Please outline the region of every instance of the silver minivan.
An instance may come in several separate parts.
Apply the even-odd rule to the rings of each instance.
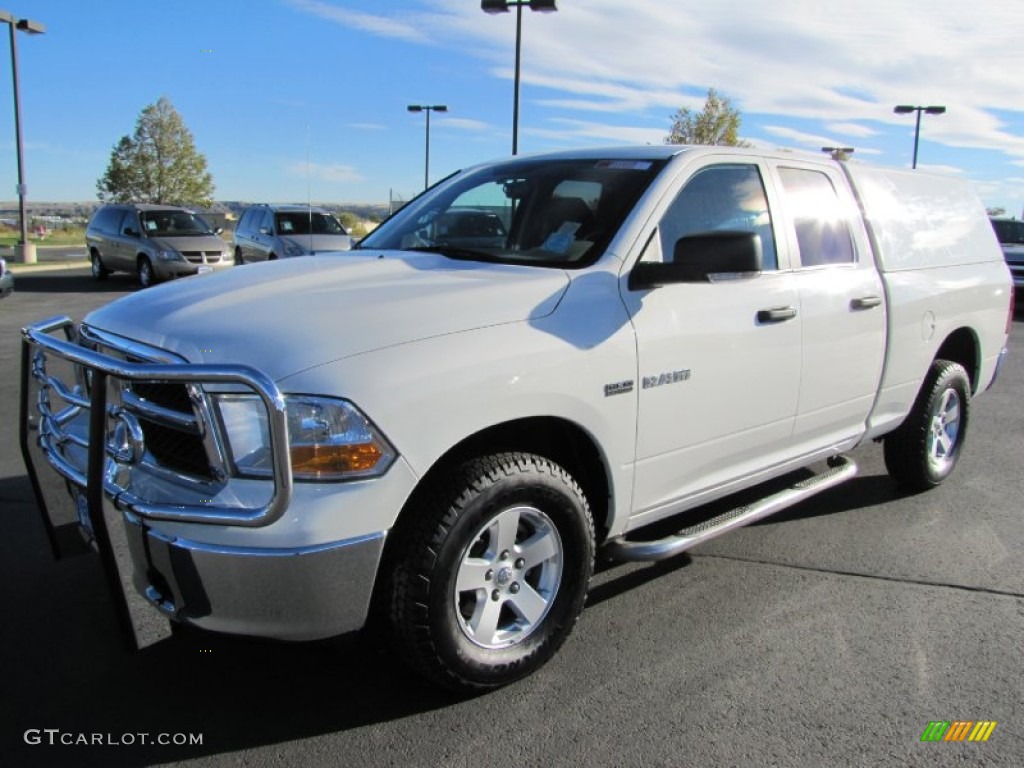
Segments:
[[[110,272],[120,271],[135,273],[144,288],[162,280],[203,273],[232,266],[234,261],[230,247],[207,223],[190,211],[182,207],[146,204],[107,204],[98,209],[89,222],[86,232],[86,241],[94,279],[104,280]]]
[[[248,207],[243,213],[234,232],[235,260],[238,264],[326,252],[351,250],[352,244],[351,237],[342,224],[327,210],[309,206],[256,204]]]

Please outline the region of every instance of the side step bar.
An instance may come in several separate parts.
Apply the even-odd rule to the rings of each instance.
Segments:
[[[603,548],[602,553],[615,561],[656,561],[672,557],[728,531],[762,519],[853,478],[859,472],[856,463],[846,455],[829,458],[829,469],[817,475],[799,482],[790,487],[758,501],[721,514],[708,520],[683,529],[677,533],[661,539],[652,541],[628,541],[622,537],[610,540]]]

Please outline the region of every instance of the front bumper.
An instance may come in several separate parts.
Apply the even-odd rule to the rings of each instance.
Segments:
[[[385,537],[383,533],[316,546],[277,549],[230,547],[200,543],[163,534],[149,527],[138,517],[127,513],[123,516],[136,593],[168,618],[213,631],[289,640],[310,640],[333,636],[361,628],[365,621]]]
[[[195,275],[201,272],[216,272],[234,267],[234,259],[212,264],[201,264],[188,261],[169,261],[155,260],[151,262],[156,277],[160,280],[166,280]]]
[[[1,277],[0,275],[0,298],[5,297],[14,291],[14,278],[12,272],[5,271]]]
[[[304,514],[286,514],[293,496],[283,396],[270,379],[249,367],[124,361],[76,343],[76,330],[65,317],[24,329],[21,402],[21,448],[52,548],[58,557],[91,550],[99,553],[128,645],[142,648],[169,635],[168,618],[212,630],[292,640],[318,639],[356,629],[364,624],[389,521],[373,528],[370,511],[395,506],[380,494],[403,495],[411,480],[405,473],[389,473],[394,482],[342,484],[328,492],[316,485],[299,491]],[[273,476],[258,494],[228,477],[198,485],[154,475],[141,424],[152,418],[186,423],[187,417],[129,398],[116,382],[181,382],[245,386],[257,394],[266,408],[273,455]],[[360,519],[359,528],[325,526],[325,507],[331,507],[331,518]],[[353,514],[341,517],[333,505],[342,497],[353,503]],[[64,341],[51,334],[62,329],[68,338]]]

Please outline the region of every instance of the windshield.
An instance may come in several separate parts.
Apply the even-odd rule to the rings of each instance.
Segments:
[[[519,159],[458,174],[419,196],[363,240],[361,248],[436,251],[455,258],[567,268],[586,266],[598,258],[647,187],[666,162],[662,159],[622,160],[612,159]]]
[[[296,211],[292,212],[279,212],[275,214],[275,230],[282,235],[344,235],[348,234],[344,228],[333,216],[321,212]]]
[[[183,210],[179,211],[145,211],[139,214],[145,233],[150,237],[159,237],[196,236],[213,234],[208,225],[201,219],[190,212]]]

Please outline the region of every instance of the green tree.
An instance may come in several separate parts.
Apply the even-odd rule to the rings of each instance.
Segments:
[[[209,205],[215,187],[204,156],[196,151],[192,135],[167,97],[161,97],[156,103],[146,106],[139,115],[132,136],[123,136],[114,147],[107,171],[97,182],[97,194],[100,201],[192,205]]]
[[[730,99],[717,93],[713,88],[709,88],[703,110],[699,112],[684,107],[679,109],[672,119],[673,123],[669,134],[664,141],[668,144],[689,144],[739,146],[750,146],[747,142],[740,140],[738,136],[741,119],[739,111],[733,107]]]

